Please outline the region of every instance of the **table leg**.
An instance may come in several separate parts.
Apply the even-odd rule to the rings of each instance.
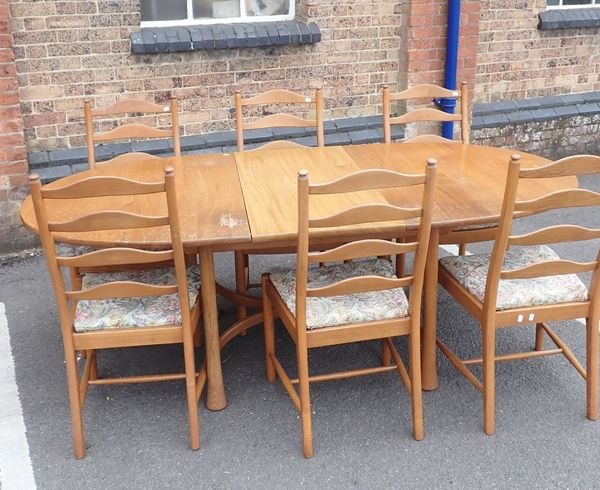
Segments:
[[[222,372],[219,340],[218,317],[216,290],[216,283],[213,252],[209,247],[202,247],[199,252],[200,258],[200,268],[203,314],[204,323],[206,356],[207,376],[207,392],[206,407],[211,410],[221,410],[228,406],[224,388]]]
[[[432,228],[430,238],[425,272],[424,287],[424,299],[422,347],[422,388],[428,391],[437,389],[438,385],[436,358],[436,334],[437,312],[438,259],[439,239],[439,230]]]

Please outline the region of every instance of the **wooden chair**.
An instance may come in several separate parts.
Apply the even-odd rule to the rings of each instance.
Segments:
[[[531,358],[562,353],[587,382],[587,417],[592,420],[597,420],[598,363],[598,328],[600,317],[599,285],[600,277],[598,270],[600,255],[591,261],[582,263],[563,260],[546,244],[579,241],[600,238],[600,229],[589,229],[571,225],[557,225],[521,235],[512,235],[513,213],[532,215],[555,209],[589,206],[600,207],[600,194],[582,189],[573,189],[551,193],[530,201],[520,201],[516,199],[519,181],[600,173],[600,156],[573,156],[535,169],[520,169],[519,155],[514,155],[509,168],[498,235],[491,254],[446,257],[440,260],[439,282],[482,326],[482,358],[461,360],[439,338],[437,344],[452,363],[483,395],[484,431],[489,435],[495,432],[495,363],[502,361]],[[523,324],[536,324],[535,347],[533,351],[498,355],[495,350],[496,329]],[[583,368],[566,344],[550,327],[547,322],[586,318],[587,326],[587,369]],[[478,381],[468,368],[475,364],[483,364],[483,381]],[[576,274],[588,271],[593,272],[589,291]],[[544,332],[552,340],[557,349],[544,350]]]
[[[427,84],[417,85],[396,94],[390,94],[388,86],[384,86],[382,91],[383,105],[384,135],[384,142],[391,143],[391,124],[406,124],[416,122],[460,122],[461,143],[469,144],[469,104],[468,87],[466,82],[462,82],[460,91],[451,90],[435,85]],[[459,255],[465,255],[467,244],[479,241],[486,241],[494,239],[497,223],[490,224],[462,227],[447,234],[443,238],[442,243],[457,244],[459,248]],[[436,108],[420,108],[396,117],[390,117],[390,103],[394,101],[403,101],[415,99],[434,99],[437,98],[455,98],[460,109],[458,113],[450,114]],[[434,134],[423,134],[402,140],[402,143],[439,143],[460,142],[456,140],[450,140]],[[399,264],[399,271],[403,270],[403,265]]]
[[[82,412],[89,386],[117,383],[125,384],[184,379],[186,384],[190,447],[197,450],[200,444],[197,405],[200,390],[196,383],[193,338],[199,319],[199,282],[193,268],[186,272],[176,199],[173,168],[166,168],[164,181],[147,183],[116,177],[99,176],[87,178],[63,187],[50,189],[42,188],[39,177],[35,174],[30,176],[30,188],[42,243],[57,303],[64,349],[75,458],[82,458],[85,454]],[[163,344],[183,344],[185,373],[114,378],[99,378],[95,350]],[[84,232],[155,227],[170,226],[172,249],[152,252],[131,248],[109,248],[74,257],[57,257],[54,239],[54,232]],[[127,212],[110,210],[84,215],[67,222],[55,222],[48,216],[46,202],[56,199],[100,198],[110,196],[147,195],[166,192],[168,215],[144,216]],[[136,264],[147,265],[174,260],[174,267],[169,268],[98,274],[86,274],[67,290],[60,268],[97,268]],[[78,351],[86,353],[85,365],[80,376],[76,357]]]
[[[100,143],[127,139],[172,138],[175,156],[181,156],[178,116],[178,102],[176,96],[171,96],[169,105],[161,105],[139,99],[122,99],[110,106],[94,109],[90,99],[84,99],[84,114],[88,162],[88,168],[92,169],[99,165],[110,163],[124,163],[145,160],[159,160],[158,156],[143,152],[128,152],[98,163],[96,155],[96,143]],[[105,119],[110,116],[121,116],[133,113],[154,115],[169,113],[170,121],[170,129],[158,129],[139,123],[126,123],[105,132],[94,132],[94,119]],[[77,256],[97,249],[93,247],[62,245],[60,251],[66,256]]]
[[[469,109],[468,88],[466,82],[462,82],[460,91],[451,90],[432,84],[423,84],[414,86],[396,94],[390,94],[388,85],[384,85],[382,91],[384,138],[385,143],[391,143],[391,125],[401,124],[405,125],[414,122],[460,122],[462,143],[469,144]],[[457,113],[451,114],[434,107],[419,108],[396,117],[390,117],[390,103],[396,101],[405,101],[415,99],[427,99],[432,100],[436,98],[456,99],[461,110]],[[405,140],[405,142],[441,142],[446,143],[452,141],[437,135],[426,134]]]
[[[308,171],[298,172],[298,233],[296,270],[280,270],[262,276],[267,380],[272,383],[278,375],[301,417],[304,456],[310,458],[313,453],[309,383],[397,370],[412,399],[413,436],[417,441],[423,438],[420,362],[420,320],[421,294],[430,228],[435,178],[435,160],[430,160],[424,175],[406,175],[386,170],[364,170],[325,184],[309,185]],[[309,231],[369,222],[404,220],[419,217],[420,226],[416,242],[400,243],[377,239],[358,240],[325,251],[310,252]],[[384,343],[384,361],[382,366],[323,375],[309,376],[308,349],[380,338]],[[409,209],[378,203],[352,207],[325,217],[309,218],[309,196],[349,193],[365,190],[424,185],[422,207]],[[275,355],[274,311],[280,319],[296,344],[298,379],[290,379]],[[384,259],[358,260],[353,259],[415,252],[413,275],[399,279],[395,276],[391,263]],[[409,337],[409,375],[390,338],[405,335]],[[406,285],[412,287],[408,301],[403,289]],[[389,366],[389,354],[396,364]],[[398,222],[398,228],[404,230],[406,226]],[[299,384],[299,395],[295,388],[294,384]]]
[[[178,116],[178,102],[176,96],[171,96],[169,105],[162,105],[138,99],[122,99],[108,107],[93,109],[91,99],[84,99],[84,113],[88,161],[88,165],[90,169],[101,163],[116,162],[125,163],[129,161],[135,161],[160,158],[151,154],[140,152],[133,152],[125,153],[109,160],[97,163],[95,144],[126,139],[171,138],[173,142],[174,154],[179,157],[181,153]],[[170,129],[158,129],[139,123],[125,123],[101,134],[94,131],[94,119],[112,116],[120,116],[134,113],[140,113],[152,115],[165,114],[170,114]]]
[[[286,90],[272,90],[247,99],[242,99],[240,91],[235,91],[236,130],[238,151],[244,151],[244,130],[261,129],[284,127],[293,127],[316,128],[317,146],[324,147],[324,133],[322,89],[316,89],[314,98]],[[284,113],[272,113],[251,122],[245,122],[243,111],[244,107],[278,105],[282,104],[303,107],[315,110],[315,119],[308,119]],[[292,148],[300,148],[304,146],[291,141],[277,140],[262,145],[259,149]]]
[[[249,130],[282,127],[295,127],[316,128],[317,146],[322,147],[324,142],[323,102],[322,89],[315,89],[314,98],[286,90],[272,90],[247,99],[242,99],[240,91],[235,92],[236,129],[238,151],[244,151],[244,131]],[[303,107],[314,110],[315,114],[314,119],[306,119],[293,115],[282,113],[269,114],[251,122],[244,122],[244,107],[250,107],[276,105],[287,105]],[[236,289],[240,293],[246,293],[250,287],[257,287],[261,284],[250,284],[250,254],[246,251],[240,250],[235,252]],[[303,145],[288,140],[277,140],[266,143],[255,150],[290,148],[303,148]],[[294,251],[286,249],[266,250],[267,249],[254,252],[256,254],[288,253]],[[240,306],[238,315],[240,319],[246,317],[246,306]]]

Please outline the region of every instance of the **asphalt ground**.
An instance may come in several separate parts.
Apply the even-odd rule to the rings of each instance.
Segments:
[[[482,405],[479,393],[438,353],[439,389],[423,393],[425,440],[416,443],[411,436],[410,399],[395,373],[311,385],[315,455],[310,461],[302,457],[300,421],[280,383],[268,384],[264,372],[262,329],[257,328],[233,340],[222,352],[224,380],[229,403],[225,411],[213,412],[200,405],[202,449],[193,452],[188,448],[185,394],[182,382],[90,388],[85,408],[86,458],[80,461],[73,459],[62,347],[55,304],[43,257],[33,256],[0,267],[0,302],[4,303],[34,478],[38,488],[482,488],[594,488],[599,486],[600,424],[585,418],[585,383],[564,357],[554,356],[535,360],[499,363],[497,367],[496,404],[497,430],[493,437],[482,432]],[[181,352],[178,346],[105,351],[99,355],[100,375],[175,371],[181,368]],[[438,333],[461,356],[480,356],[480,331],[475,321],[440,287]],[[379,362],[380,344],[372,342],[311,351],[311,373],[367,366]],[[534,341],[534,327],[521,327],[498,332],[497,353],[531,349]],[[577,321],[556,323],[556,329],[580,359],[585,359],[585,327]],[[294,373],[294,346],[281,327],[277,333],[277,348],[284,365]],[[555,246],[564,258],[588,258],[597,255],[597,243],[584,246]],[[218,281],[232,287],[233,255],[219,254],[216,260]],[[253,264],[256,271],[293,263],[293,256],[259,258]],[[220,300],[222,329],[234,320],[235,306]],[[521,229],[553,222],[552,215],[518,223]],[[587,227],[600,226],[600,216],[588,212],[582,218]],[[583,179],[584,186],[600,192],[599,178]],[[406,356],[405,339],[396,340],[402,355]],[[470,247],[474,251],[489,249],[489,243]]]

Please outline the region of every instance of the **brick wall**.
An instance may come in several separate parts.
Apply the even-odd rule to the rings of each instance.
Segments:
[[[400,88],[405,88],[422,83],[443,84],[444,76],[444,64],[446,49],[446,39],[448,8],[448,0],[413,0],[409,2],[405,2],[397,8],[407,17],[407,22],[403,23],[403,57],[405,70],[400,76]],[[462,0],[461,5],[460,33],[459,46],[459,63],[457,75],[457,85],[466,80],[472,90],[474,85],[477,60],[477,52],[479,28],[479,15],[481,4],[481,0]],[[407,136],[417,134],[422,129],[414,127],[407,129]],[[416,107],[419,103],[409,105],[408,109]],[[455,129],[459,129],[457,124]]]
[[[443,84],[444,74],[444,64],[446,48],[447,10],[448,0],[413,0],[404,4],[408,20],[403,27],[406,32],[406,77],[405,81],[406,87],[421,83]],[[459,47],[459,62],[457,79],[459,83],[464,80],[473,86],[477,56],[478,27],[479,23],[480,0],[462,0],[461,5],[460,34]]]
[[[236,87],[248,96],[276,87],[308,92],[321,84],[325,89],[327,118],[377,113],[378,89],[382,83],[396,84],[398,78],[401,40],[400,35],[401,16],[396,13],[398,0],[347,0],[297,0],[298,17],[318,22],[322,32],[322,42],[311,45],[229,50],[200,51],[155,55],[131,55],[129,33],[140,28],[139,1],[79,0],[65,2],[9,0],[21,102],[28,151],[83,146],[82,98],[89,95],[99,104],[107,104],[126,94],[163,102],[172,91],[181,98],[183,135],[233,128],[232,97]]]
[[[549,95],[591,91],[600,89],[600,46],[597,41],[600,28],[567,29],[542,31],[537,29],[538,13],[546,8],[546,0],[482,0],[476,83],[476,98],[482,102],[510,99],[528,98]]]
[[[23,132],[13,51],[9,27],[9,12],[7,0],[0,0],[0,252],[22,245],[28,241],[28,235],[19,225],[18,213],[20,202],[26,194],[27,168],[26,153]]]

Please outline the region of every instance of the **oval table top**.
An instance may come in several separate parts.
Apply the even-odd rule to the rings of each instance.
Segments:
[[[164,167],[174,166],[184,244],[188,247],[210,246],[220,250],[244,248],[253,243],[290,244],[296,237],[296,177],[298,169],[308,169],[311,182],[324,182],[365,168],[384,168],[407,173],[423,173],[428,158],[436,158],[438,162],[436,194],[433,226],[446,229],[472,224],[494,222],[499,218],[508,164],[513,153],[520,153],[523,167],[534,167],[549,163],[545,158],[513,150],[457,143],[393,143],[336,147],[262,150],[231,154],[209,154],[169,158],[124,164],[108,164],[55,181],[47,186],[56,188],[93,175],[117,175],[143,181],[161,181]],[[167,212],[164,195],[50,201],[48,209],[50,220],[65,220],[95,211],[120,209],[142,214],[157,214]],[[81,234],[69,233],[54,234],[58,240],[70,243],[103,246],[127,245],[151,248],[169,246],[170,240],[166,227],[142,230],[114,230]],[[418,205],[419,193],[389,189],[334,197],[318,196],[314,214],[328,214],[346,206],[379,200],[405,206]],[[577,179],[572,177],[523,182],[519,189],[518,199],[531,199],[552,191],[577,187]],[[27,197],[21,208],[21,219],[25,226],[37,233],[37,227],[31,199]],[[384,232],[393,225],[381,224],[367,232]],[[323,230],[323,237],[340,236],[340,230]]]

